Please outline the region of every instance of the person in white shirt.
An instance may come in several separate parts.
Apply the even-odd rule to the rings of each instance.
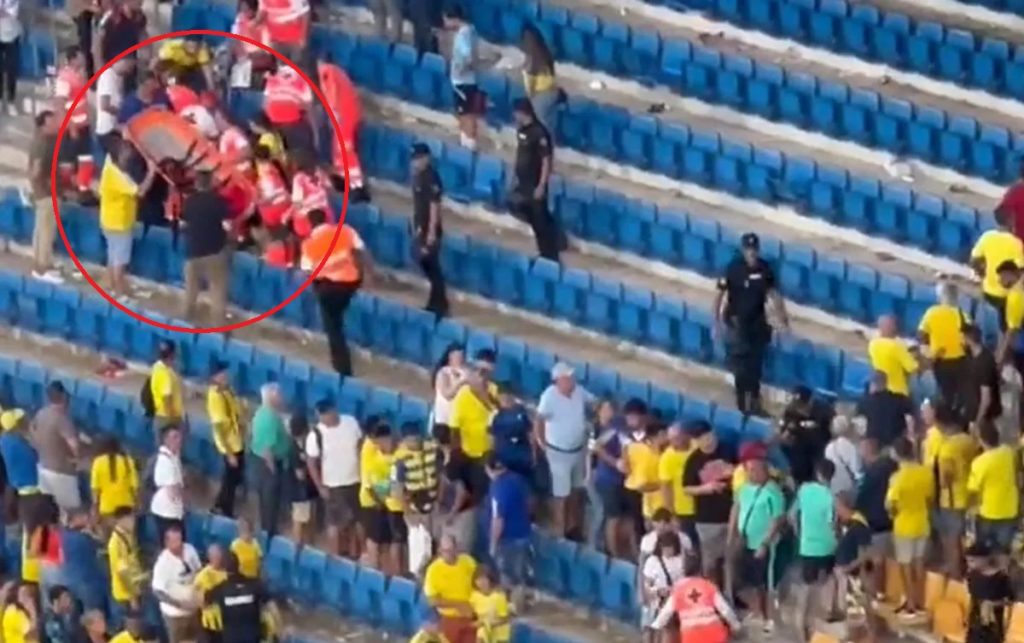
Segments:
[[[150,502],[150,512],[155,516],[159,536],[163,538],[167,531],[172,528],[182,530],[185,510],[184,497],[184,476],[182,463],[180,457],[183,436],[180,428],[173,425],[164,428],[161,433],[161,444],[154,464],[152,484],[157,488]]]
[[[660,633],[650,627],[659,611],[668,599],[674,584],[684,576],[686,556],[679,532],[669,531],[657,535],[654,552],[647,557],[640,572],[641,576],[642,613],[641,624],[644,629],[644,639],[650,643],[657,643],[660,639]]]
[[[466,382],[469,374],[465,364],[465,352],[462,344],[454,343],[447,347],[435,370],[434,381],[435,393],[432,424],[448,426],[450,418],[452,401],[459,390]]]
[[[842,416],[836,416],[832,422],[831,428],[833,437],[824,451],[824,456],[834,464],[835,472],[830,483],[831,490],[835,493],[854,493],[863,474],[863,467],[857,446],[853,440],[854,434],[853,425],[849,418]]]
[[[198,614],[200,601],[194,585],[195,577],[202,567],[202,563],[194,547],[184,541],[184,536],[181,527],[171,526],[164,534],[164,548],[159,555],[154,565],[151,584],[154,594],[157,599],[167,632],[169,643],[181,643],[198,641],[200,633]]]
[[[19,15],[20,9],[20,0],[0,0],[0,97],[5,101],[7,114],[12,117],[17,116],[19,112],[16,100],[17,79],[19,72],[19,46],[23,30]]]
[[[363,435],[357,420],[351,416],[339,414],[333,403],[329,401],[322,401],[317,404],[318,423],[307,435],[305,444],[308,472],[324,503],[329,541],[336,554],[352,558],[357,557],[359,549],[358,536],[354,527],[359,506],[360,472],[360,445]]]
[[[133,63],[129,58],[122,58],[101,74],[96,82],[96,93],[97,97],[95,133],[109,154],[106,141],[117,126],[118,115],[124,93],[125,78]]]

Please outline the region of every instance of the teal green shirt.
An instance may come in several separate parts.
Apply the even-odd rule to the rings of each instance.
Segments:
[[[261,405],[257,410],[252,421],[250,450],[259,457],[263,457],[269,450],[277,461],[289,458],[292,442],[282,417],[277,411],[265,405]]]
[[[799,555],[811,557],[825,557],[834,555],[837,544],[834,497],[829,487],[816,482],[805,483],[799,488],[793,508],[798,520],[797,524],[799,535]]]
[[[785,499],[781,490],[775,482],[768,482],[763,485],[757,485],[747,482],[739,490],[737,496],[737,528],[743,537],[748,550],[757,550],[764,544],[771,528],[776,521],[785,514]]]

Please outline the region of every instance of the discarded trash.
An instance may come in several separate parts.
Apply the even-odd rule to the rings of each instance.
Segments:
[[[910,183],[914,182],[913,169],[909,163],[902,161],[894,160],[885,164],[884,169],[891,177]]]
[[[669,110],[665,103],[656,103],[648,106],[647,112],[653,114],[661,114]]]
[[[602,90],[605,88],[605,84],[599,80],[594,80],[589,83],[589,88],[592,90]]]

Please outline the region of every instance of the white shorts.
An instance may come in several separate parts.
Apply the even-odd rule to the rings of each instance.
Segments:
[[[53,496],[58,507],[65,512],[79,509],[82,505],[82,501],[77,476],[72,474],[65,474],[38,467],[40,490],[45,494]]]

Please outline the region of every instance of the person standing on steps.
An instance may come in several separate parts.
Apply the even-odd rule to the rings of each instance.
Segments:
[[[512,189],[510,208],[516,215],[530,225],[534,233],[539,255],[543,258],[558,262],[561,246],[557,224],[548,208],[548,183],[551,176],[553,163],[553,145],[547,128],[537,119],[530,100],[522,97],[514,103],[514,116],[517,127],[517,147],[515,161],[515,182]]]
[[[741,253],[727,266],[725,275],[718,281],[718,288],[713,307],[716,331],[724,336],[734,381],[737,408],[746,415],[763,413],[760,391],[765,353],[772,340],[772,329],[766,313],[766,304],[769,297],[784,329],[788,329],[789,323],[783,300],[777,289],[774,270],[759,254],[759,237],[754,233],[745,233],[741,239]]]
[[[244,483],[245,445],[246,440],[245,429],[243,422],[244,407],[230,384],[228,366],[225,362],[218,362],[212,369],[211,383],[207,393],[207,412],[212,428],[214,442],[224,461],[224,467],[219,491],[214,504],[215,511],[232,518],[234,517],[235,501],[238,488]]]
[[[432,163],[430,148],[425,143],[417,143],[412,146],[411,156],[413,205],[413,244],[414,256],[430,283],[430,289],[425,309],[441,317],[447,316],[449,308],[444,277],[440,261],[441,238],[443,234],[441,212],[443,189],[440,178]]]
[[[32,238],[33,258],[32,278],[57,284],[63,283],[63,279],[56,267],[53,258],[57,229],[52,198],[50,177],[57,137],[57,130],[61,121],[53,111],[43,111],[35,117],[36,131],[29,154],[29,174],[33,209],[36,215]]]
[[[457,4],[447,8],[443,17],[444,28],[454,33],[451,50],[450,76],[454,97],[455,109],[460,131],[460,144],[472,150],[477,148],[480,115],[484,112],[486,98],[477,85],[478,48],[476,29],[466,20],[462,7]]]

